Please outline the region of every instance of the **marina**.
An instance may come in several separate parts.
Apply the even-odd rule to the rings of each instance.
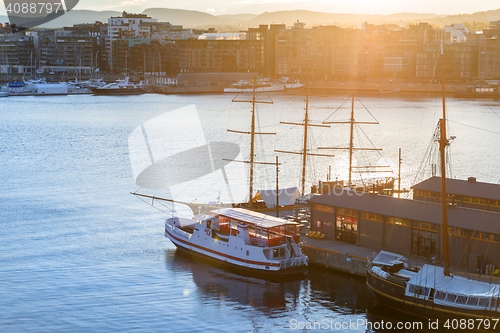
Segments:
[[[248,104],[233,104],[229,95],[169,95],[147,94],[124,99],[114,96],[93,97],[89,95],[37,98],[19,96],[2,100],[1,137],[6,149],[1,150],[1,166],[5,182],[0,205],[5,213],[2,219],[3,297],[1,327],[7,331],[47,331],[63,330],[100,331],[112,329],[128,332],[138,326],[149,331],[163,330],[166,320],[179,331],[201,332],[217,326],[221,317],[227,318],[221,331],[233,332],[243,327],[253,327],[255,332],[289,331],[292,327],[325,320],[340,323],[359,320],[363,322],[398,321],[400,317],[382,316],[372,307],[374,300],[366,287],[364,277],[351,277],[373,251],[331,239],[302,236],[304,253],[313,261],[306,278],[286,282],[274,283],[230,273],[213,266],[201,264],[180,254],[164,236],[164,221],[170,214],[167,206],[158,211],[132,197],[128,192],[135,191],[128,153],[127,139],[133,129],[152,118],[192,104],[196,105],[201,126],[209,139],[223,141],[232,140],[248,152],[248,137],[227,134],[227,128],[248,128]],[[403,187],[407,188],[419,182],[414,179],[440,110],[440,100],[434,97],[404,98],[367,96],[362,100],[378,118],[380,125],[365,128],[376,145],[384,148],[384,155],[392,165],[397,166],[399,147],[403,152]],[[499,160],[491,158],[491,143],[497,141],[499,105],[496,101],[448,99],[450,125],[457,138],[453,146],[453,178],[464,179],[473,176],[483,182],[498,183]],[[302,145],[303,131],[276,124],[283,120],[303,120],[304,97],[273,94],[274,105],[259,105],[261,127],[273,127],[277,135],[256,143],[266,156],[275,157],[274,147],[293,149]],[[332,178],[348,179],[347,164],[339,152],[336,157],[316,160],[310,165],[306,189],[331,168]],[[280,155],[280,184],[288,187],[299,186],[301,177],[301,157]],[[324,120],[348,96],[327,98],[311,98],[311,119]],[[256,175],[256,189],[271,189],[275,187],[274,167],[260,166]],[[347,134],[320,129],[314,132],[316,142],[334,142]],[[200,185],[177,194],[176,199],[191,202],[201,188],[213,188],[212,184]],[[345,275],[316,268],[322,264],[326,267],[345,268]],[[183,307],[183,312],[172,313],[171,307]],[[202,321],[198,315],[200,311],[210,314]],[[424,138],[420,140],[401,140],[406,137]],[[366,332],[365,326],[353,332]],[[53,309],[61,315],[54,318]],[[214,199],[218,192],[208,194]]]

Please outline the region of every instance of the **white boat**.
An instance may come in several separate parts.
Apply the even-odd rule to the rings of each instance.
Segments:
[[[9,95],[9,93],[5,91],[0,91],[0,97],[8,97]]]
[[[9,82],[0,89],[0,91],[6,92],[11,96],[43,96],[64,95],[68,95],[68,89],[65,83],[47,83],[45,77],[40,79],[24,80],[21,81]]]
[[[288,89],[296,89],[303,88],[305,85],[299,82],[290,83],[276,82],[278,83],[263,82],[258,82],[255,88],[257,92],[275,92],[284,91]],[[224,93],[252,93],[254,88],[252,82],[245,80],[240,80],[234,84],[229,87],[224,88]]]
[[[142,82],[138,84],[133,83],[129,81],[129,77],[124,78],[126,79],[116,81],[103,86],[95,87],[90,87],[95,95],[134,95],[145,94],[146,92],[142,84]]]
[[[198,214],[191,219],[175,217],[167,219],[165,223],[165,236],[178,248],[205,259],[211,260],[236,270],[255,274],[259,276],[278,276],[305,273],[308,263],[308,257],[302,253],[298,223],[292,222],[261,213],[239,208],[223,208],[212,211],[208,214]]]
[[[28,96],[35,95],[37,91],[36,83],[45,83],[45,80],[29,80],[27,81],[23,80],[21,81],[12,81],[1,87],[0,91],[5,92],[9,94],[9,96]]]

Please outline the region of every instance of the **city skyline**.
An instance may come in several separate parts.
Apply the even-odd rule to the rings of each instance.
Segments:
[[[148,8],[172,8],[201,11],[215,15],[248,13],[255,14],[260,14],[266,11],[273,11],[303,9],[307,10],[338,13],[361,14],[390,14],[406,12],[419,13],[428,13],[448,15],[471,13],[490,10],[500,9],[500,3],[496,0],[484,0],[480,2],[446,0],[438,2],[431,0],[408,1],[394,0],[385,0],[381,3],[370,0],[314,0],[310,1],[296,0],[226,0],[209,2],[197,0],[186,2],[180,7],[178,2],[157,0],[80,0],[74,10],[117,11],[124,11],[139,13]],[[0,15],[6,15],[5,7],[0,5]]]

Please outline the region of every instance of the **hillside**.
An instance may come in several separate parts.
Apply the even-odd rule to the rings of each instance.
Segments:
[[[342,27],[351,27],[360,28],[363,22],[375,24],[396,24],[403,26],[424,22],[441,27],[448,24],[457,23],[463,23],[470,28],[480,29],[486,26],[492,21],[500,20],[500,9],[459,15],[440,15],[429,13],[402,13],[386,15],[370,15],[329,13],[304,10],[298,10],[267,12],[257,15],[252,14],[214,15],[199,11],[163,8],[148,8],[143,13],[155,18],[160,22],[168,22],[188,28],[205,28],[212,27],[221,32],[245,30],[250,27],[256,27],[261,24],[284,23],[289,26],[298,21],[306,23],[306,27],[322,25],[336,25]],[[73,25],[79,23],[92,23],[96,21],[107,22],[109,17],[121,16],[122,12],[112,11],[73,10],[61,17],[42,26],[46,28],[54,28]],[[0,22],[7,22],[9,18],[0,15]]]
[[[176,25],[182,25],[185,27],[209,26],[221,24],[232,23],[228,20],[227,22],[224,18],[219,18],[211,14],[198,11],[190,10],[175,9],[161,8],[151,8],[143,11],[143,13],[153,18],[158,19],[158,22],[169,22]]]
[[[74,24],[89,23],[93,23],[97,21],[107,23],[108,18],[112,17],[121,16],[122,14],[121,12],[113,11],[102,11],[80,10],[71,10],[57,19],[48,22],[42,25],[43,28],[58,28],[66,26],[73,26]]]

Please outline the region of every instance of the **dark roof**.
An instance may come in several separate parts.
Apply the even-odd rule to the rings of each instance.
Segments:
[[[389,196],[359,192],[344,189],[337,191],[333,191],[327,194],[313,197],[309,202],[350,209],[392,217],[396,217],[442,225],[441,209],[441,205],[436,203],[407,199],[402,199]],[[491,233],[498,234],[500,226],[500,213],[486,211],[460,207],[448,207],[448,226]]]
[[[481,198],[489,199],[500,200],[500,185],[491,183],[478,182],[472,177],[467,180],[450,179],[448,177],[446,180],[447,193],[451,194]],[[432,177],[411,187],[413,189],[430,191],[441,193],[441,177]]]

